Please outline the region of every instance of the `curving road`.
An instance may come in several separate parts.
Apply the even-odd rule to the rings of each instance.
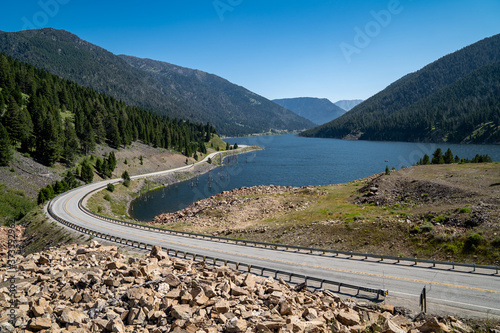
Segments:
[[[109,222],[88,214],[80,208],[79,203],[88,193],[118,180],[114,179],[87,185],[71,190],[56,198],[51,202],[52,214],[74,224],[94,231],[149,244],[158,245],[172,249],[239,262],[256,266],[266,267],[316,278],[332,280],[377,289],[389,289],[389,294],[384,301],[397,305],[405,306],[415,311],[419,310],[419,296],[423,287],[427,287],[427,311],[433,313],[444,313],[471,316],[500,318],[500,275],[494,271],[468,268],[457,268],[451,271],[450,266],[434,267],[430,264],[399,263],[388,260],[381,261],[356,257],[310,254],[243,245],[162,233]],[[133,179],[153,176],[190,169],[194,166],[186,166],[180,168],[144,175],[130,177]],[[209,157],[213,158],[218,153],[212,153],[199,163],[205,163]]]

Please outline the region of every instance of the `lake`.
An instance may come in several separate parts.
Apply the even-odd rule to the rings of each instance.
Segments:
[[[195,179],[172,185],[149,193],[148,195],[134,201],[131,205],[130,215],[137,220],[150,221],[156,216],[165,212],[173,212],[186,207],[194,202],[214,195],[218,193],[246,186],[269,185],[293,186],[324,185],[347,182],[372,175],[376,173],[384,172],[386,166],[397,169],[415,164],[425,153],[432,158],[432,153],[439,147],[445,152],[449,147],[454,154],[462,158],[472,158],[477,154],[488,154],[496,162],[500,161],[500,145],[476,145],[432,144],[397,142],[352,141],[315,138],[305,138],[292,135],[279,135],[229,139],[224,140],[232,144],[258,145],[265,150],[251,152],[226,158],[225,165]]]

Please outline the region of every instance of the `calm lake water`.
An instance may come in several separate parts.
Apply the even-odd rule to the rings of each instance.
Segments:
[[[131,205],[130,215],[136,219],[146,221],[152,220],[155,216],[165,212],[173,212],[186,207],[194,202],[214,195],[221,192],[245,186],[270,185],[294,186],[323,185],[348,182],[384,171],[386,166],[399,168],[413,165],[425,154],[431,155],[439,147],[445,152],[450,147],[454,154],[464,158],[472,158],[477,154],[489,154],[495,162],[500,162],[500,145],[470,145],[430,144],[395,142],[348,141],[341,140],[313,138],[304,138],[292,135],[281,135],[230,139],[224,140],[232,144],[260,145],[265,150],[229,157],[225,160],[227,166],[218,168],[196,179],[176,184],[149,193],[148,195],[134,201]]]

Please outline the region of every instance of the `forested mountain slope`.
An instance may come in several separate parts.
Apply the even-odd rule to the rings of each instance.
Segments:
[[[307,131],[301,134],[306,136],[375,140],[471,143],[500,143],[500,34],[480,41],[442,58],[426,66],[417,72],[409,74],[394,83],[334,121]]]
[[[0,53],[0,165],[8,165],[13,149],[17,149],[36,158],[48,166],[60,161],[71,165],[77,154],[85,154],[93,151],[97,142],[115,147],[119,147],[138,140],[150,145],[178,150],[188,155],[197,150],[200,144],[216,132],[210,124],[198,124],[178,119],[172,119],[153,114],[136,106],[129,106],[123,102],[47,72]]]
[[[314,127],[312,123],[304,119],[258,95],[218,77],[199,71],[183,69],[184,75],[179,73],[179,66],[155,62],[155,66],[161,65],[161,71],[155,72],[145,65],[138,68],[130,65],[131,59],[135,59],[135,63],[141,60],[134,58],[121,58],[64,30],[42,29],[16,32],[0,32],[0,51],[17,59],[46,70],[61,77],[89,87],[130,104],[154,111],[160,114],[204,123],[209,122],[215,126],[222,135],[241,135],[253,133],[266,132],[272,129],[283,130],[300,130]]]
[[[280,130],[287,129],[293,130],[311,128],[314,124],[265,98],[254,93],[240,86],[233,84],[218,76],[197,70],[186,68],[164,62],[123,55],[120,55],[127,63],[136,68],[148,73],[158,81],[162,87],[167,87],[173,96],[181,96],[184,103],[194,110],[204,110],[204,116],[212,123],[217,124],[218,131],[225,134],[238,135],[262,132],[262,130],[276,129]]]

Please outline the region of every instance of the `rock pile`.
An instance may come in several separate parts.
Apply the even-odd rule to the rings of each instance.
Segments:
[[[210,233],[214,235],[225,235],[235,232],[260,232],[253,229],[261,220],[280,217],[291,212],[302,211],[318,200],[319,196],[327,195],[326,193],[311,186],[307,187],[290,187],[269,185],[269,186],[244,187],[230,191],[226,191],[206,199],[197,202],[186,208],[176,212],[162,214],[154,218],[153,223],[167,225],[171,223],[181,223],[185,226],[189,226],[189,230],[193,232]],[[257,226],[258,230],[262,226]]]
[[[7,271],[5,258],[0,271],[4,282],[0,286],[1,332],[15,332],[14,327],[8,323],[9,306],[15,300],[17,304],[15,326],[27,332],[210,332],[415,332],[432,332],[443,331],[472,332],[471,328],[455,318],[432,318],[412,320],[398,313],[392,305],[366,306],[349,301],[343,301],[330,291],[310,292],[302,285],[293,287],[282,281],[239,272],[226,267],[211,267],[201,263],[170,258],[157,246],[144,258],[126,258],[113,246],[102,246],[93,240],[90,245],[72,246],[53,248],[45,252],[24,257],[17,256],[16,283],[15,296],[10,293],[5,282],[14,272]]]

